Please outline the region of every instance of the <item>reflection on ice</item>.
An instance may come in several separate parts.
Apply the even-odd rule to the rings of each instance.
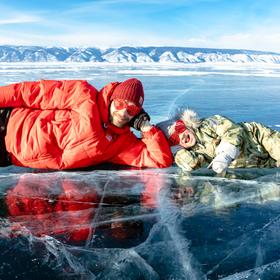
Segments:
[[[279,169],[262,170],[231,170],[227,178],[215,176],[211,171],[202,169],[190,175],[181,173],[176,167],[164,170],[100,170],[76,172],[31,173],[10,170],[0,177],[0,212],[1,216],[0,239],[1,261],[0,278],[11,279],[14,274],[20,279],[128,279],[244,279],[258,275],[261,279],[274,279],[280,275],[279,269],[280,183]]]
[[[280,201],[280,177],[268,175],[260,179],[247,181],[235,179],[215,178],[210,178],[206,181],[205,178],[199,178],[184,176],[180,176],[177,180],[177,189],[176,189],[178,200],[177,198],[178,203],[182,204],[182,210],[187,215],[193,215],[194,210],[196,213],[208,211],[223,209],[249,203],[259,204],[263,204],[270,201]]]

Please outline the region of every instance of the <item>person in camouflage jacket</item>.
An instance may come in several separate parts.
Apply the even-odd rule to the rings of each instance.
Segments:
[[[185,171],[191,171],[198,168],[207,166],[212,168],[217,173],[222,173],[228,168],[242,168],[265,167],[269,168],[276,167],[280,167],[280,132],[276,131],[256,122],[248,122],[236,123],[227,118],[220,115],[216,115],[202,119],[199,119],[196,113],[191,110],[185,110],[179,117],[159,123],[158,126],[165,134],[174,153],[176,164]]]

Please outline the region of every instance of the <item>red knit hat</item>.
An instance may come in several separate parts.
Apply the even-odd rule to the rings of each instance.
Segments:
[[[144,92],[142,84],[138,79],[132,78],[122,82],[116,86],[111,97],[111,100],[116,99],[120,99],[127,100],[136,104],[137,106],[142,107],[144,100]]]

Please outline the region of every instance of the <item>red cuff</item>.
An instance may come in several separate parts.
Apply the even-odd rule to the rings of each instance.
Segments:
[[[159,131],[161,130],[155,126],[152,126],[150,130],[142,133],[142,134],[144,138],[148,138],[153,136]]]

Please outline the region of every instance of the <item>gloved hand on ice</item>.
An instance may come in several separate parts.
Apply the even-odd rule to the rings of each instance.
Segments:
[[[213,160],[208,167],[214,169],[212,170],[218,174],[219,174],[225,171],[231,163],[239,154],[239,149],[235,146],[227,142],[221,142],[218,146],[216,150],[216,156]]]

